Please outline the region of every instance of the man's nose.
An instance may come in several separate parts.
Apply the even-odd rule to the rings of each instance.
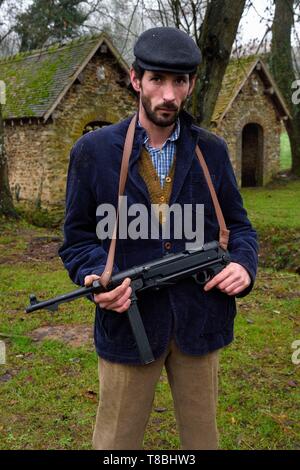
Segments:
[[[175,100],[175,93],[173,84],[169,83],[165,83],[164,87],[163,88],[163,98],[165,102],[171,102]]]

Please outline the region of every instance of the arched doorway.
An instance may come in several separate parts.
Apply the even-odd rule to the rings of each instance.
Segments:
[[[83,130],[83,135],[89,132],[106,126],[111,124],[110,122],[102,121],[92,121],[87,124]]]
[[[250,123],[245,125],[242,132],[242,143],[241,176],[241,187],[250,187],[261,186],[263,183],[263,151],[264,147],[263,142],[263,129],[258,123]]]

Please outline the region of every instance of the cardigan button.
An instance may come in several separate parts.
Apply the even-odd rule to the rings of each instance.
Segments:
[[[172,181],[171,177],[167,176],[165,179],[166,182],[169,183]]]
[[[168,250],[170,249],[172,245],[171,244],[170,242],[166,242],[164,245],[165,249]]]
[[[165,201],[165,197],[163,196],[160,197],[160,202],[164,202]]]

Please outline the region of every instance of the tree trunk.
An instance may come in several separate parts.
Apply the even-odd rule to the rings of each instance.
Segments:
[[[239,23],[245,6],[246,0],[211,0],[208,4],[204,20],[201,29],[199,41],[198,45],[202,51],[203,59],[202,63],[199,68],[198,79],[193,101],[193,112],[198,123],[205,127],[210,127],[212,117],[218,95],[220,91],[224,74],[229,61],[233,43],[236,36]]]
[[[277,84],[290,110],[292,117],[286,124],[286,128],[290,139],[292,158],[292,173],[300,177],[300,104],[294,104],[292,101],[292,96],[295,90],[292,89],[292,85],[296,78],[292,60],[291,34],[294,18],[294,0],[275,0],[275,11],[272,28],[272,38],[270,62],[270,68]]]
[[[0,104],[0,215],[17,218],[17,215],[14,208],[11,194],[9,186],[8,177],[7,156],[5,152],[4,141],[4,128],[3,123],[1,103]]]

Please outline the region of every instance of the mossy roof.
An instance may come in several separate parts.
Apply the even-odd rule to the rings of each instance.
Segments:
[[[86,64],[93,56],[104,41],[111,52],[116,58],[121,68],[127,73],[129,72],[128,66],[105,33],[96,36],[80,38],[63,45],[57,44],[44,49],[19,54],[0,60],[0,79],[6,83],[6,104],[2,107],[4,119],[37,118],[42,118],[46,121]],[[231,60],[226,70],[211,122],[217,123],[221,121],[247,79],[258,62],[262,60],[256,56],[249,56]],[[266,70],[266,66],[262,65],[263,73],[268,74],[268,81],[272,80]],[[284,100],[279,96],[279,101],[284,109]],[[277,96],[280,94],[276,86]]]
[[[212,119],[212,122],[219,124],[225,115],[230,109],[231,105],[253,71],[260,62],[260,67],[257,71],[265,83],[274,87],[275,91],[273,99],[274,103],[274,106],[278,107],[280,114],[289,116],[289,112],[283,98],[280,93],[267,67],[261,57],[255,55],[251,55],[231,60],[228,65],[222,82],[222,86],[217,100]]]
[[[6,104],[2,107],[4,119],[29,118],[42,118],[47,119],[60,100],[71,86],[81,71],[104,41],[109,49],[114,54],[123,70],[128,73],[128,67],[105,33],[100,35],[81,38],[65,44],[57,44],[44,49],[22,53],[0,60],[0,80],[4,80],[6,87]]]

